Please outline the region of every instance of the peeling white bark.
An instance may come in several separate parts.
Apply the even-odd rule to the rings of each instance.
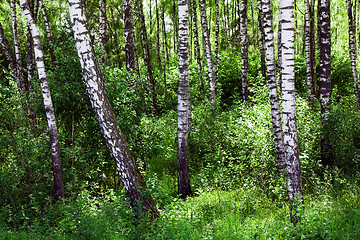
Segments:
[[[242,78],[242,89],[243,99],[244,101],[248,101],[249,94],[248,87],[249,87],[247,75],[248,73],[248,44],[247,23],[247,0],[241,0],[240,13],[240,31],[241,51],[241,58]]]
[[[205,0],[199,0],[200,4],[201,22],[203,34],[203,43],[206,56],[207,68],[208,72],[209,84],[209,98],[212,109],[215,109],[215,98],[216,90],[214,73],[213,66],[211,49],[209,33],[208,26],[206,11],[206,5]]]
[[[293,0],[280,0],[280,13],[281,29],[282,37],[281,35],[282,71],[282,92],[283,122],[284,144],[286,164],[288,193],[290,205],[290,211],[291,221],[296,223],[297,219],[295,214],[292,213],[292,212],[296,199],[302,200],[302,187],[299,154],[296,123],[295,108],[295,91],[294,46],[294,4]]]
[[[130,152],[129,147],[120,129],[107,95],[103,80],[96,59],[91,40],[89,31],[87,29],[87,22],[84,10],[81,4],[81,0],[68,0],[70,18],[72,23],[76,46],[82,69],[83,74],[92,106],[95,112],[102,133],[112,156],[120,177],[131,203],[135,210],[139,201],[142,205],[142,211],[150,213],[154,218],[159,216],[156,206],[151,197],[144,196],[141,192],[147,189],[146,184],[141,175]]]
[[[189,170],[189,162],[188,139],[190,112],[190,93],[188,69],[189,65],[188,60],[189,43],[188,34],[188,6],[186,0],[178,0],[179,22],[179,47],[178,51],[179,61],[179,77],[178,100],[178,119],[177,142],[177,148],[178,152],[177,157],[178,186],[178,194],[180,194],[182,198],[185,198],[191,194],[191,190]]]
[[[26,0],[20,0],[20,4],[32,36],[33,37],[35,58],[36,64],[40,82],[45,110],[48,124],[50,138],[51,150],[52,167],[54,180],[55,198],[57,200],[61,200],[64,195],[64,188],[62,178],[61,166],[60,161],[60,147],[58,133],[57,129],[55,116],[49,86],[44,63],[44,58],[42,49],[40,39],[39,31],[32,16],[28,5]]]

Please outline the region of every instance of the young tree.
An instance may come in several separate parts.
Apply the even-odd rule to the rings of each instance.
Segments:
[[[179,12],[179,47],[178,51],[179,61],[179,77],[178,100],[178,119],[177,142],[177,151],[178,149],[177,158],[178,186],[178,195],[179,193],[183,199],[192,194],[190,182],[189,165],[188,137],[190,112],[190,95],[189,78],[188,69],[189,65],[188,60],[188,12],[188,7],[187,0],[179,0],[178,10]]]
[[[259,34],[259,45],[260,51],[261,65],[262,75],[265,80],[266,78],[266,57],[265,40],[264,23],[262,6],[261,0],[258,0],[258,12],[259,10],[258,16]]]
[[[248,101],[249,93],[248,89],[248,85],[249,85],[247,76],[248,72],[248,44],[247,23],[247,0],[241,0],[240,15],[240,26],[241,50],[241,54],[242,82],[242,87],[243,99],[244,101]]]
[[[153,200],[150,195],[144,193],[147,189],[146,184],[140,173],[123,134],[120,129],[106,92],[105,86],[95,55],[89,31],[87,27],[87,20],[85,16],[85,11],[82,5],[82,0],[68,0],[69,10],[71,20],[77,49],[89,97],[102,133],[106,142],[106,144],[114,160],[115,165],[128,196],[131,204],[135,211],[139,203],[141,204],[141,210],[150,214],[154,218],[160,215]]]
[[[32,36],[33,37],[35,58],[40,83],[45,109],[48,125],[50,138],[51,150],[52,168],[54,181],[55,199],[60,201],[64,195],[64,188],[63,184],[61,167],[60,158],[60,147],[58,134],[56,122],[52,100],[45,67],[43,53],[41,45],[39,31],[37,27],[30,11],[29,6],[26,0],[20,0],[20,4]]]
[[[105,67],[106,55],[106,48],[107,36],[106,31],[107,33],[107,26],[106,7],[106,0],[99,0],[99,44],[101,49],[100,52],[100,62],[103,67]]]
[[[358,77],[356,65],[356,38],[355,34],[356,34],[355,28],[355,24],[356,24],[354,20],[356,19],[354,16],[354,12],[356,11],[356,7],[353,11],[353,4],[350,0],[346,0],[347,11],[349,22],[349,43],[350,53],[351,65],[353,76],[353,83],[356,100],[357,107],[360,108],[360,95],[358,85]]]
[[[262,9],[262,16],[259,17],[263,19],[265,40],[266,53],[267,75],[271,108],[272,121],[274,138],[276,153],[278,176],[280,178],[285,176],[286,167],[283,137],[283,133],[281,125],[281,115],[280,104],[277,87],[276,80],[276,75],[274,47],[273,19],[272,12],[271,0],[263,0],[259,2],[260,6],[258,7]]]
[[[213,109],[215,109],[215,88],[216,88],[215,84],[215,80],[213,66],[211,48],[209,32],[206,11],[206,5],[205,0],[200,0],[200,6],[201,22],[203,34],[203,40],[206,57],[207,66],[209,82],[209,98],[212,110]]]
[[[305,6],[305,42],[304,40],[306,59],[306,75],[308,90],[308,98],[310,106],[312,106],[314,99],[316,95],[316,70],[315,53],[314,30],[314,14],[313,10],[314,8],[314,4],[313,0],[309,1],[310,0],[304,0]]]
[[[155,87],[155,79],[153,76],[153,72],[151,62],[149,46],[146,29],[144,13],[143,12],[143,7],[142,0],[137,0],[138,6],[140,24],[140,28],[142,43],[143,52],[143,56],[146,68],[149,81],[150,81],[152,94],[152,103],[153,111],[155,115],[158,115],[159,113],[157,105],[157,97]]]
[[[43,0],[38,0],[38,2],[40,6],[44,20],[45,25],[46,35],[48,41],[50,53],[52,64],[54,68],[55,66],[56,59],[55,55],[54,50],[53,40],[50,23],[45,6]]]
[[[201,58],[199,40],[198,27],[197,22],[198,24],[197,11],[197,4],[196,0],[189,0],[192,2],[191,7],[192,14],[193,18],[193,26],[194,44],[194,52],[195,58],[197,62],[197,68],[199,79],[200,85],[202,82],[202,71],[203,73],[201,62]]]
[[[283,125],[284,141],[287,176],[288,194],[289,198],[291,222],[295,223],[299,220],[293,210],[297,211],[297,203],[302,201],[303,197],[302,188],[299,154],[295,109],[295,72],[294,65],[295,67],[294,58],[294,4],[293,0],[280,0],[280,5],[279,7],[280,11],[281,31],[282,35],[281,39],[282,55],[282,89]]]

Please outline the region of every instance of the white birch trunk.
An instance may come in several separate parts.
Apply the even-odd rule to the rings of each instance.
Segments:
[[[240,35],[241,41],[241,58],[242,78],[242,89],[243,99],[244,101],[248,101],[249,94],[248,87],[249,87],[247,75],[248,73],[248,44],[247,23],[247,0],[241,0],[240,13]]]
[[[346,0],[347,10],[349,22],[349,43],[350,53],[351,65],[353,76],[353,83],[356,100],[357,107],[360,108],[360,95],[358,85],[358,77],[356,65],[356,42],[355,33],[356,35],[355,26],[355,19],[353,15],[353,8],[352,5],[351,0]]]
[[[209,98],[212,109],[215,109],[215,88],[216,88],[215,84],[215,80],[213,66],[212,57],[210,40],[208,26],[206,11],[206,5],[205,0],[200,0],[200,4],[201,22],[203,33],[203,38],[204,48],[206,55],[207,68],[208,72],[209,84]]]
[[[81,4],[81,0],[68,0],[70,17],[74,34],[76,46],[82,69],[89,97],[102,133],[105,139],[107,145],[114,160],[115,165],[128,196],[130,200],[131,204],[135,211],[139,201],[141,203],[142,211],[150,213],[153,218],[160,215],[150,195],[141,193],[147,190],[146,184],[140,173],[123,134],[120,129],[117,121],[112,109],[99,68],[92,45],[90,34],[87,28],[87,21],[85,15],[84,9]]]
[[[282,35],[281,39],[282,55],[282,93],[283,121],[284,143],[286,164],[288,193],[290,205],[290,211],[291,221],[295,224],[298,220],[295,213],[293,215],[293,210],[297,211],[297,207],[295,204],[302,201],[302,186],[298,144],[295,108],[295,72],[294,65],[295,67],[294,58],[294,4],[293,0],[280,0],[281,31]]]
[[[180,194],[182,198],[185,198],[191,194],[191,190],[189,168],[188,134],[189,130],[190,106],[190,93],[188,69],[189,65],[188,60],[188,48],[189,44],[188,33],[188,7],[187,0],[179,0],[178,10],[179,12],[179,47],[178,51],[179,61],[179,77],[178,100],[178,119],[177,142],[177,148],[178,152],[177,157],[178,186],[178,194]]]
[[[45,67],[43,53],[41,45],[39,31],[32,16],[28,5],[26,0],[20,0],[20,4],[32,36],[34,43],[34,51],[36,64],[41,88],[44,104],[48,125],[50,138],[51,150],[52,168],[54,180],[55,198],[57,200],[61,200],[64,195],[64,189],[62,177],[60,158],[60,146],[53,105]]]
[[[274,46],[273,20],[272,11],[271,0],[263,0],[259,2],[262,8],[265,39],[266,58],[267,68],[267,79],[268,83],[270,100],[272,120],[274,138],[276,153],[277,164],[278,176],[284,178],[286,169],[285,154],[283,138],[283,133],[281,125],[281,115],[280,104],[277,87],[276,80],[275,56],[274,51],[275,51]]]

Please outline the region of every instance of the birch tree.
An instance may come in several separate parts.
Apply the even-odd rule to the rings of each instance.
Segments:
[[[189,168],[188,134],[189,129],[190,107],[190,98],[189,75],[188,70],[189,66],[188,59],[189,46],[188,31],[188,7],[187,0],[179,0],[178,10],[179,12],[179,47],[178,51],[179,61],[179,76],[178,99],[178,119],[177,142],[177,161],[178,183],[178,195],[179,193],[183,199],[192,194],[191,190]]]
[[[131,0],[123,0],[123,8],[124,30],[125,52],[125,58],[126,68],[128,72],[135,72],[136,68],[135,59],[135,46],[134,31],[133,18],[132,13]]]
[[[360,108],[360,95],[358,85],[358,77],[356,63],[356,38],[355,33],[356,35],[355,26],[355,22],[354,13],[356,9],[357,8],[353,9],[353,4],[351,0],[346,0],[347,11],[349,23],[349,43],[350,53],[351,65],[353,77],[353,83],[356,100],[357,107]]]
[[[266,55],[267,79],[269,91],[271,110],[272,119],[273,131],[276,153],[278,176],[280,178],[285,176],[286,167],[283,137],[283,133],[281,125],[281,115],[280,104],[277,87],[276,80],[276,75],[274,47],[273,19],[272,12],[271,0],[263,0],[259,2],[260,6],[259,6],[262,10],[262,16],[260,16],[263,20],[265,43]]]
[[[284,144],[287,175],[287,188],[289,197],[291,222],[295,223],[299,220],[295,212],[297,212],[297,204],[302,201],[303,196],[302,189],[299,155],[295,109],[295,91],[294,46],[294,4],[293,0],[280,0],[280,4],[279,8],[280,12],[281,30],[282,35],[281,39],[282,55],[282,105],[283,109],[282,113],[283,119]]]
[[[53,40],[50,23],[45,6],[43,0],[38,0],[44,20],[45,25],[46,35],[48,41],[50,53],[52,64],[54,68],[55,66],[56,59],[55,55],[54,50]]]
[[[152,105],[154,114],[157,115],[159,113],[157,105],[157,97],[155,87],[155,79],[153,75],[153,71],[151,63],[150,53],[149,46],[146,29],[144,13],[143,12],[143,5],[142,0],[137,0],[138,6],[140,25],[140,29],[142,44],[143,52],[143,56],[149,81],[151,85],[152,97]]]
[[[135,213],[140,202],[142,212],[147,212],[154,218],[160,215],[153,200],[149,194],[143,194],[147,189],[146,183],[140,173],[123,134],[121,131],[115,115],[113,111],[106,91],[102,75],[99,68],[95,55],[89,31],[87,27],[87,21],[84,9],[82,5],[82,0],[68,0],[70,17],[78,54],[88,94],[98,122],[108,148],[114,161],[115,165],[130,201],[131,205],[135,209]]]
[[[210,38],[209,34],[207,17],[206,12],[206,5],[205,0],[200,0],[200,6],[201,22],[203,34],[203,38],[204,48],[206,55],[206,59],[208,75],[209,83],[209,98],[212,109],[215,109],[215,87],[216,89],[215,82],[214,71],[213,66],[211,49]]]
[[[330,16],[330,0],[319,0],[318,9],[318,13],[319,17],[318,21],[320,56],[320,100],[323,129],[323,133],[320,145],[321,149],[321,158],[324,165],[332,165],[332,158],[330,155],[331,146],[326,138],[327,132],[327,127],[328,113],[330,109],[331,91],[331,39]]]
[[[43,99],[49,131],[51,150],[52,167],[54,183],[55,197],[56,200],[61,200],[64,195],[64,188],[63,184],[61,167],[60,158],[60,149],[59,138],[51,95],[45,68],[44,59],[40,38],[39,31],[37,27],[30,11],[29,6],[26,0],[20,0],[20,4],[24,15],[31,33],[34,43],[34,47],[35,59],[42,93]]]
[[[248,72],[248,44],[247,23],[247,0],[241,0],[240,13],[240,28],[241,48],[241,55],[242,81],[242,89],[243,99],[244,101],[248,101],[249,94],[248,87],[248,80],[247,76]]]
[[[314,14],[313,10],[314,8],[314,4],[313,0],[304,0],[305,10],[305,40],[304,42],[306,58],[306,79],[308,90],[308,98],[310,106],[312,106],[316,93],[316,69],[315,54],[314,31]]]
[[[107,33],[106,35],[107,29],[107,25],[106,6],[106,0],[99,0],[99,35],[100,55],[100,62],[103,67],[105,67],[106,55],[106,51]]]

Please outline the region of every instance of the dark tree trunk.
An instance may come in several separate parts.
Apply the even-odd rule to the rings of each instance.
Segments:
[[[135,45],[134,33],[133,20],[131,2],[131,0],[123,0],[123,7],[124,29],[125,51],[125,56],[126,68],[128,72],[135,72],[136,68]]]
[[[248,89],[249,85],[247,76],[248,72],[248,44],[247,23],[247,0],[241,0],[240,15],[240,20],[241,34],[240,32],[241,38],[241,54],[242,82],[242,89],[243,99],[245,102],[248,101],[249,93]]]
[[[187,0],[179,0],[179,4],[178,8],[179,12],[179,48],[178,52],[179,58],[179,77],[178,100],[178,119],[177,142],[177,151],[178,149],[177,158],[178,186],[178,195],[179,193],[183,199],[192,194],[190,182],[189,163],[188,139],[190,112],[190,93],[188,69],[189,66],[188,61],[188,9]]]
[[[143,7],[142,0],[137,0],[139,11],[140,29],[142,42],[143,54],[145,64],[149,81],[151,85],[152,97],[152,105],[154,114],[157,115],[159,114],[157,103],[157,97],[155,83],[155,79],[153,76],[153,72],[151,63],[151,59],[150,55],[149,46],[146,29],[145,20],[143,11]]]
[[[318,9],[318,13],[319,17],[318,21],[320,56],[320,98],[321,110],[323,126],[323,133],[320,145],[321,149],[321,158],[324,165],[332,165],[333,161],[331,155],[331,147],[329,142],[326,137],[327,133],[327,128],[328,112],[330,111],[331,89],[331,40],[330,17],[330,0],[319,0]]]
[[[88,93],[97,119],[102,133],[105,139],[107,145],[113,158],[121,180],[123,184],[135,213],[138,215],[137,208],[140,203],[141,210],[150,214],[154,218],[159,216],[159,213],[152,198],[149,194],[144,194],[147,190],[146,184],[140,173],[123,134],[120,129],[107,95],[104,82],[97,63],[89,31],[88,30],[84,9],[81,5],[81,0],[68,0],[70,17],[73,26],[73,30],[77,49]]]

